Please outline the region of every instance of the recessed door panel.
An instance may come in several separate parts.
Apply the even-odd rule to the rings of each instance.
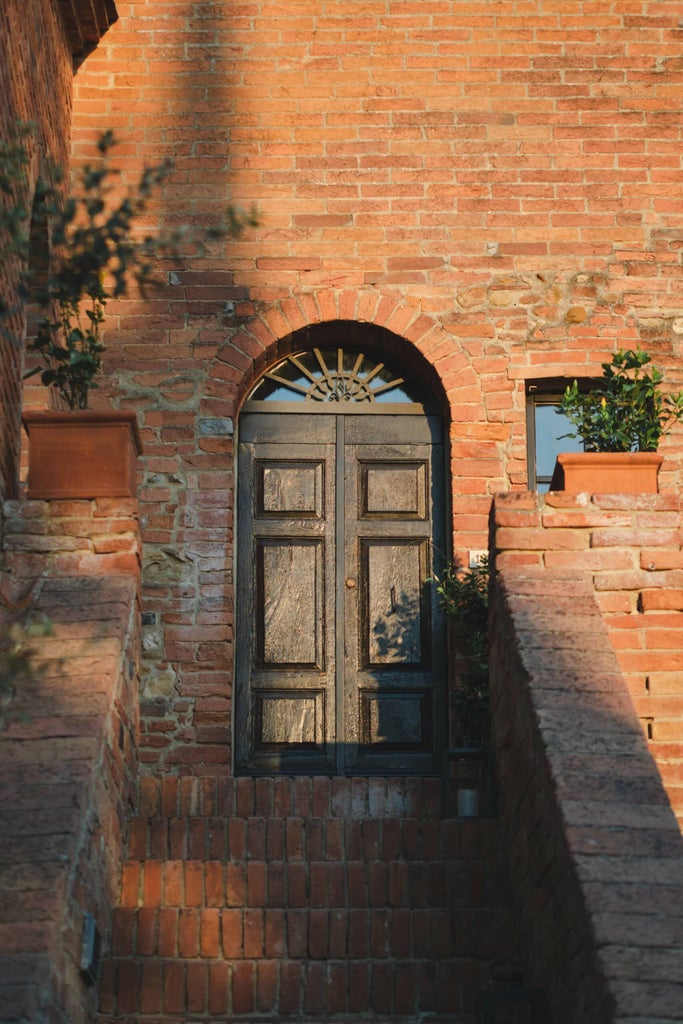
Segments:
[[[256,546],[257,568],[257,619],[259,662],[263,668],[278,669],[295,666],[324,669],[324,598],[323,541],[293,538],[277,540],[260,538]]]
[[[360,691],[361,744],[365,749],[380,752],[410,748],[421,751],[429,751],[432,731],[431,708],[431,693],[427,691],[415,691],[409,692],[381,691]]]
[[[425,544],[420,541],[361,540],[360,564],[362,584],[360,616],[363,632],[363,667],[370,669],[388,665],[409,667],[420,665],[424,662],[422,592],[424,576]]]
[[[263,515],[281,517],[299,517],[306,516],[321,518],[323,509],[324,477],[324,465],[318,461],[313,461],[297,463],[291,460],[273,461],[258,460],[256,469],[258,504],[258,512]]]
[[[255,691],[256,717],[256,749],[261,752],[278,749],[282,751],[299,752],[304,748],[324,747],[324,693],[320,691],[267,689]]]
[[[388,462],[364,463],[359,464],[362,506],[361,513],[364,518],[379,518],[390,519],[409,518],[425,520],[427,513],[427,493],[428,465],[423,462],[410,463]]]

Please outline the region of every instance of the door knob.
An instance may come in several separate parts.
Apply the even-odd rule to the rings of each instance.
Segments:
[[[352,577],[347,577],[345,583],[347,588],[352,589],[356,587],[357,583],[356,584],[356,579]]]

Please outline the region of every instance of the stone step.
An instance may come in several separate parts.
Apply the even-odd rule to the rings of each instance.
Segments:
[[[329,1015],[316,1014],[312,1016],[290,1015],[266,1015],[260,1012],[237,1016],[233,1014],[219,1016],[212,1014],[205,1016],[190,1014],[174,1015],[122,1014],[97,1013],[93,1018],[93,1024],[165,1024],[196,1024],[204,1019],[214,1024],[299,1024],[475,1024],[480,1019],[472,1014],[426,1013],[392,1014],[388,1016],[363,1011],[359,1013],[344,1013],[342,1017],[336,1013]],[[526,1020],[531,1019],[528,1015],[530,1011],[525,1008],[517,1014],[517,1019],[526,1019],[520,1014],[527,1013]]]
[[[312,1024],[330,1018],[341,1024],[413,1024],[417,1021],[474,1024],[478,995],[487,985],[491,963],[519,954],[498,819],[444,817],[444,788],[436,779],[329,779],[325,778],[183,779],[142,780],[138,815],[131,820],[127,855],[122,868],[119,906],[114,911],[111,952],[103,967],[99,1024],[187,1024],[215,1018],[249,1024],[286,1021]]]

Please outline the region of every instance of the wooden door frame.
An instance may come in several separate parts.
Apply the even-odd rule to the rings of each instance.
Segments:
[[[347,412],[352,415],[360,415],[385,413],[389,416],[404,415],[438,419],[440,426],[440,438],[437,443],[441,450],[441,458],[431,466],[441,477],[442,505],[438,504],[430,498],[431,520],[430,545],[434,545],[437,534],[443,544],[442,552],[435,546],[434,551],[447,557],[451,539],[451,485],[448,420],[436,400],[427,398],[427,407],[423,404],[407,409],[356,406]],[[237,628],[238,554],[240,531],[238,516],[240,488],[240,475],[238,464],[242,418],[252,412],[262,412],[272,416],[292,414],[329,415],[337,411],[332,407],[303,407],[298,403],[292,403],[287,409],[279,402],[259,402],[247,397],[237,418],[235,432],[235,469],[234,484],[235,522],[233,552],[233,563],[235,598],[234,621]],[[439,764],[439,755],[445,755],[449,737],[448,652],[444,634],[442,646],[442,678],[434,680],[435,712],[442,726],[437,743],[435,770],[408,774],[442,774],[443,757]],[[235,730],[237,719],[237,656],[233,678],[233,712],[231,716],[233,736],[233,765],[236,772],[255,775],[262,773],[236,766]],[[335,588],[343,590],[344,545],[336,544],[336,555]],[[344,637],[335,629],[335,662],[343,661]],[[389,770],[385,767],[381,771],[363,767],[346,774],[366,775],[374,774],[406,774]],[[336,473],[344,473],[344,459],[336,458]],[[341,687],[335,684],[336,700],[343,703],[344,695]],[[319,772],[314,769],[312,774],[340,774],[338,764],[336,770]],[[269,371],[266,370],[252,388],[250,396]],[[420,384],[422,388],[431,394],[431,386]],[[335,500],[340,491],[335,482]],[[312,773],[302,766],[301,774]],[[335,594],[335,600],[341,600],[343,595]],[[372,355],[372,345],[367,349]],[[400,365],[400,355],[395,364]]]

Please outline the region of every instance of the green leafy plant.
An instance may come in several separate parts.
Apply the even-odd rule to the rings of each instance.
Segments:
[[[154,253],[173,245],[175,238],[160,233],[137,236],[134,228],[146,211],[153,192],[172,172],[170,160],[144,170],[136,188],[112,202],[113,180],[118,176],[109,163],[109,154],[114,142],[112,132],[106,132],[97,143],[99,161],[83,166],[73,194],[64,196],[60,188],[61,171],[53,170],[50,182],[39,187],[36,206],[37,218],[50,228],[52,246],[56,256],[44,287],[35,289],[32,297],[42,312],[27,348],[39,355],[43,365],[33,368],[26,376],[39,374],[43,384],[56,390],[63,404],[72,409],[86,409],[90,390],[96,388],[104,350],[100,332],[108,299],[126,296],[132,280],[142,288],[151,281]]]
[[[90,389],[97,388],[104,350],[101,334],[108,300],[125,296],[134,282],[142,291],[154,281],[154,258],[161,252],[174,253],[187,232],[183,229],[142,234],[137,230],[154,192],[174,170],[170,159],[144,169],[136,186],[121,196],[114,187],[119,174],[110,164],[110,152],[115,143],[112,132],[105,133],[97,143],[98,159],[82,168],[72,193],[66,193],[61,168],[49,168],[45,181],[39,182],[33,207],[35,219],[49,234],[53,256],[44,283],[34,279],[27,268],[28,240],[24,226],[29,216],[20,196],[27,191],[28,154],[26,136],[30,129],[19,125],[15,137],[0,144],[0,194],[3,198],[0,220],[0,255],[16,254],[25,262],[19,289],[20,299],[29,296],[41,312],[27,348],[39,356],[41,364],[27,371],[27,378],[39,374],[42,384],[56,391],[62,404],[71,410],[87,408]],[[244,227],[258,223],[255,215],[229,206],[222,222],[209,227],[205,237],[213,239],[240,234]]]
[[[575,427],[576,431],[562,436],[581,438],[587,451],[606,452],[656,451],[662,435],[683,417],[683,393],[665,394],[660,389],[662,374],[651,362],[650,356],[639,348],[635,350],[618,350],[609,363],[602,363],[603,377],[600,385],[587,392],[581,392],[576,380],[566,390],[558,412],[563,413]]]
[[[458,643],[466,662],[466,668],[455,688],[454,697],[455,704],[463,718],[474,712],[487,711],[489,706],[488,639],[488,618],[490,571],[488,558],[484,557],[476,567],[462,570],[449,561],[441,575],[434,574],[433,578],[442,609],[454,621]]]

